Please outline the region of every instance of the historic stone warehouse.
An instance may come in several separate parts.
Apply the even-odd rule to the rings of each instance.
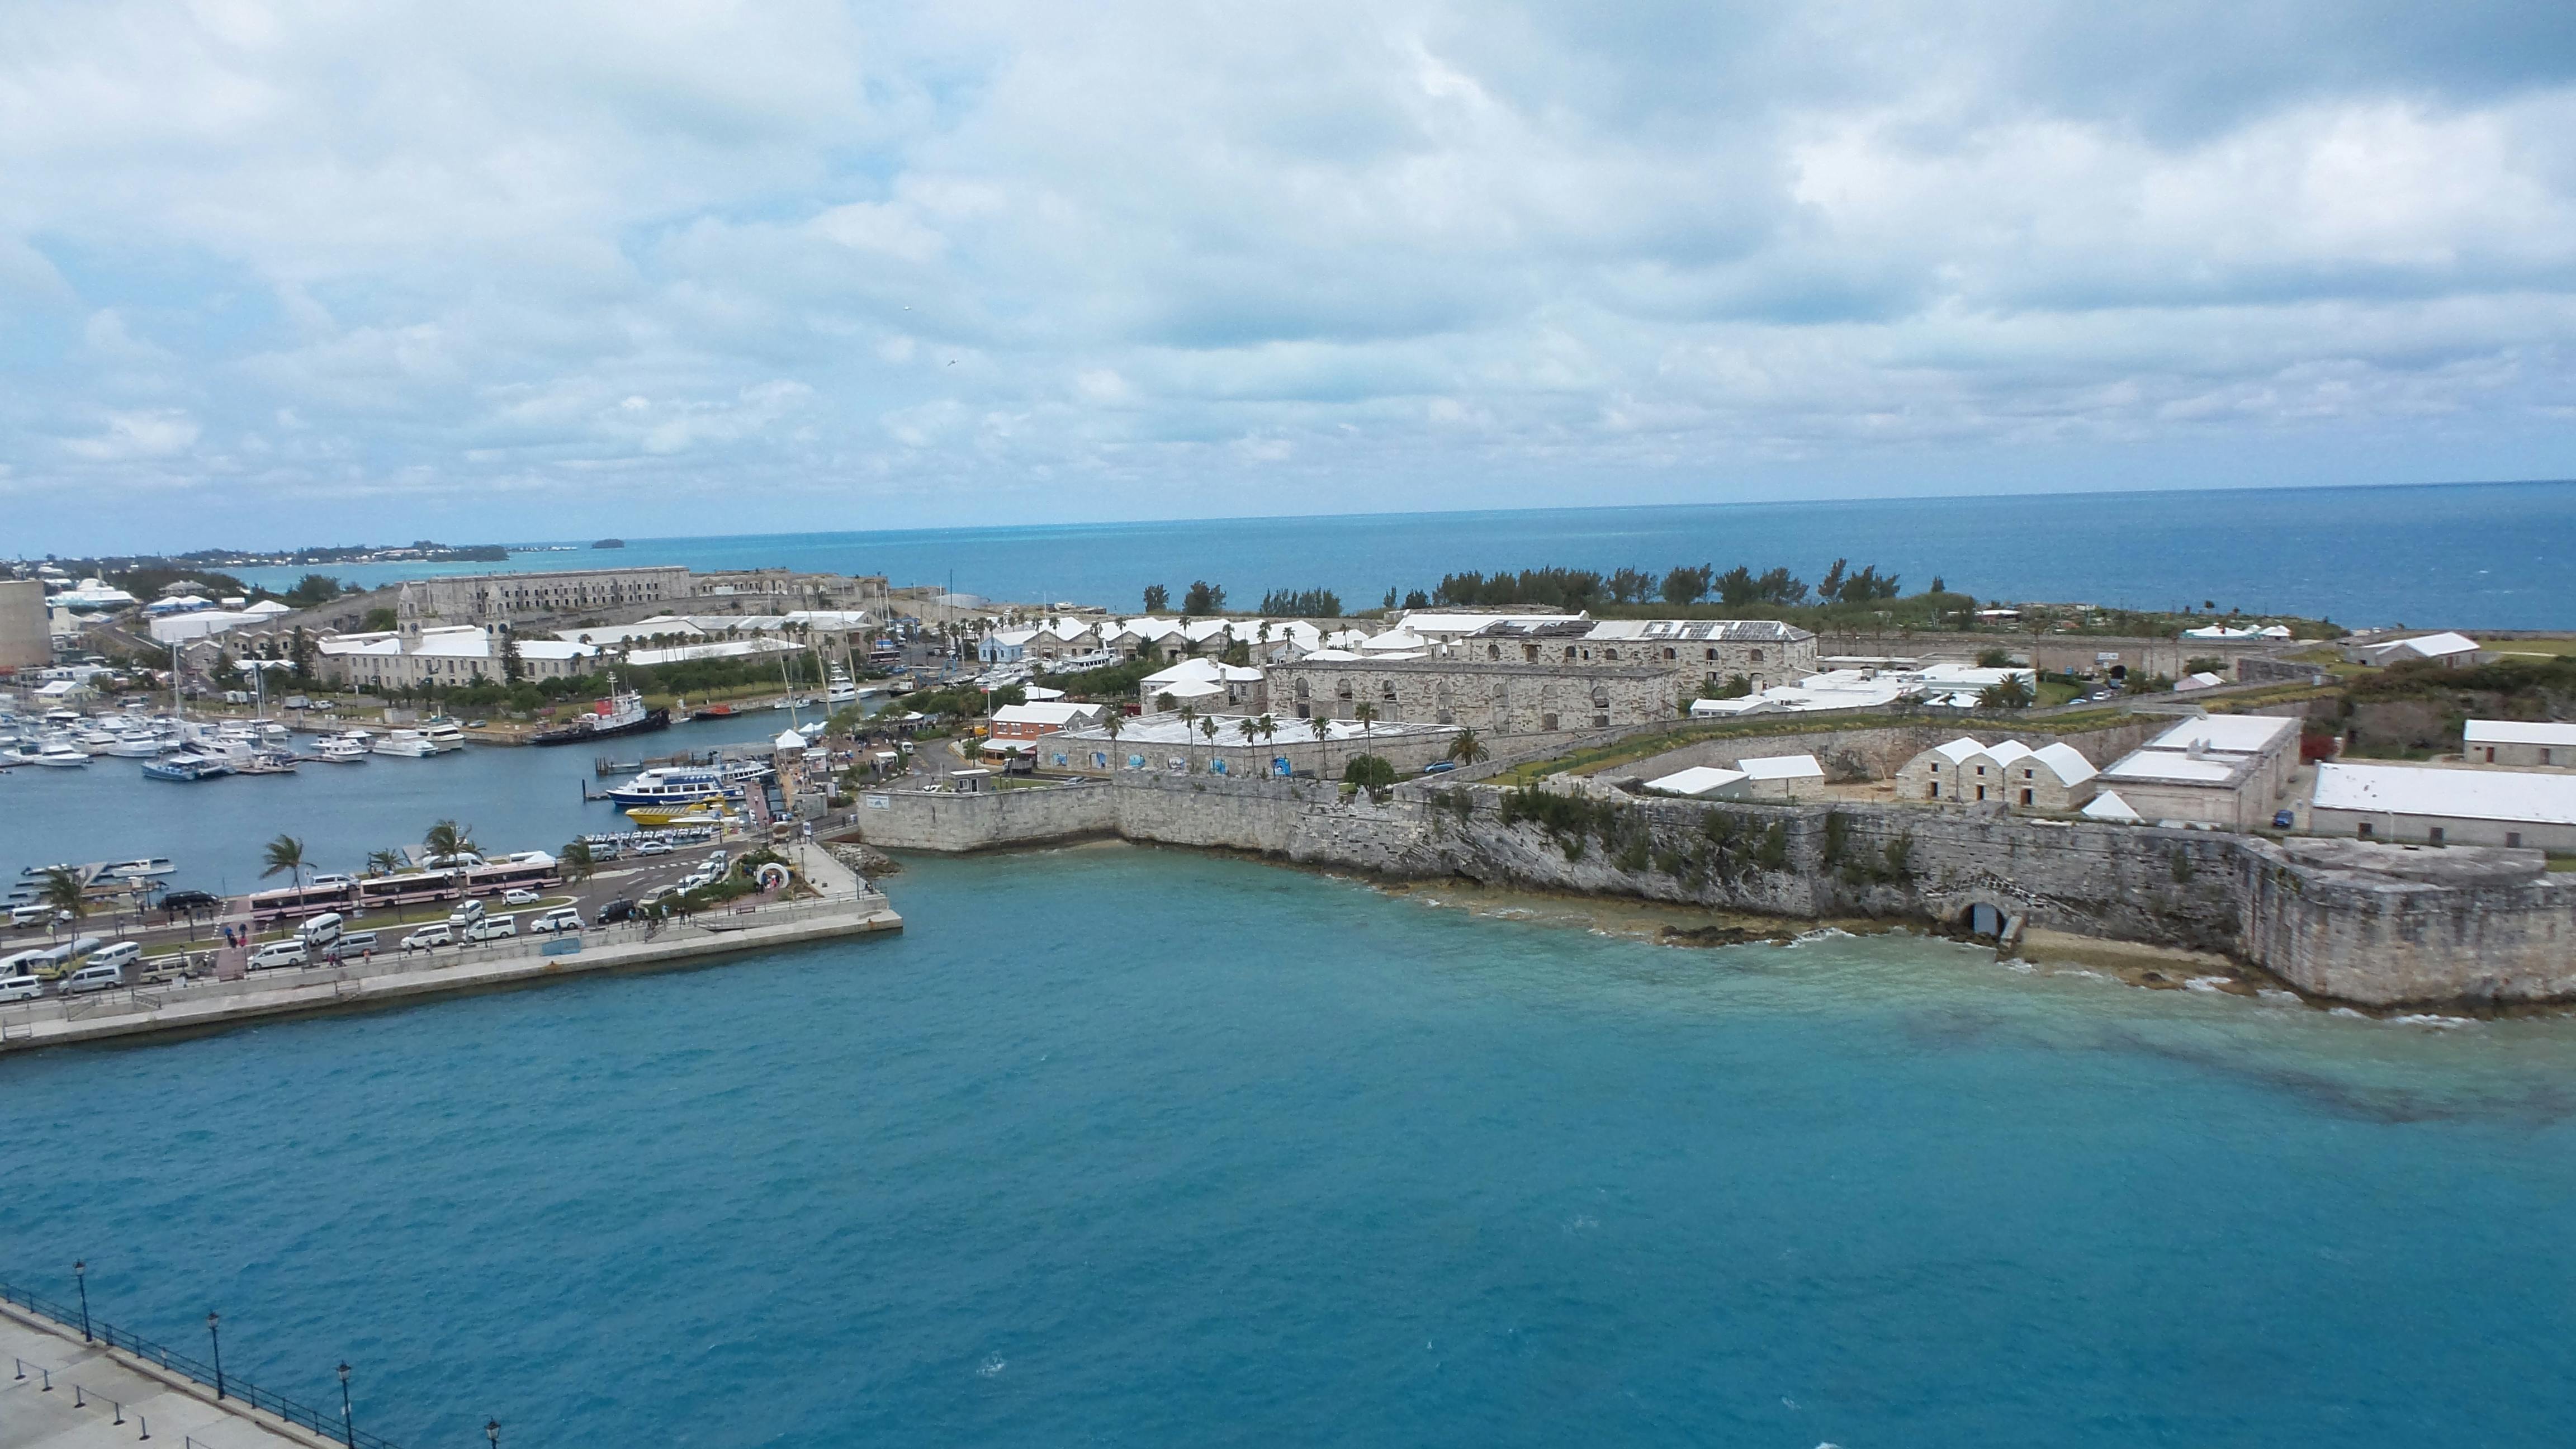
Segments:
[[[407,592],[417,588],[416,608],[422,615],[454,623],[494,623],[642,604],[657,604],[685,600],[692,595],[691,573],[683,566],[451,576],[423,579],[405,587]]]
[[[1419,650],[1373,654],[1325,650],[1270,667],[1270,707],[1303,718],[1351,718],[1366,703],[1379,719],[1463,725],[1499,734],[1609,728],[1669,719],[1709,681],[1722,685],[1740,675],[1756,689],[1816,672],[1815,636],[1775,621],[1615,620],[1507,619],[1446,642],[1426,636]]]

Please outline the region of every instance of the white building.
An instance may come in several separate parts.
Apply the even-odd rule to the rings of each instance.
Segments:
[[[504,647],[492,631],[476,624],[427,628],[412,626],[393,632],[339,635],[317,641],[317,667],[327,680],[351,686],[367,685],[382,689],[408,689],[430,684],[452,686],[505,680]],[[570,678],[590,672],[601,651],[593,646],[540,638],[523,638],[517,641],[522,670],[527,679]]]
[[[2325,763],[2319,766],[2311,816],[2312,831],[2399,842],[2494,845],[2562,851],[2576,849],[2576,775],[2417,766]]]
[[[2465,667],[2477,662],[2480,651],[2477,641],[2455,632],[2443,632],[2398,640],[2348,646],[2341,651],[2347,662],[2384,666],[2413,662],[2431,661],[2450,668]]]
[[[2298,723],[2295,719],[2246,715],[2212,715],[2183,720],[2100,772],[2098,788],[2117,792],[2146,819],[2205,823],[2253,830],[2269,821],[2297,765]]]
[[[2484,720],[2469,720],[2463,725],[2464,757],[2473,763],[2512,766],[2576,766],[2576,723]]]

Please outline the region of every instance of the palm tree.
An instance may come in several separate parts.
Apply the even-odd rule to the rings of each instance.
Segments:
[[[459,827],[453,820],[442,819],[434,823],[425,834],[423,840],[424,850],[434,864],[453,865],[454,857],[475,851],[470,826]]]
[[[1186,740],[1197,719],[1197,712],[1193,704],[1183,704],[1178,712],[1183,722]],[[1195,770],[1195,758],[1193,754],[1191,767]]]
[[[1259,738],[1259,720],[1250,716],[1245,716],[1239,721],[1238,730],[1247,748]],[[1257,768],[1254,772],[1256,778],[1267,771]]]
[[[263,853],[264,868],[261,874],[263,879],[282,873],[289,873],[294,886],[300,890],[306,863],[304,842],[282,833],[265,846]]]
[[[576,840],[566,844],[558,854],[561,877],[565,885],[573,885],[589,878],[595,865],[587,842]]]
[[[1364,738],[1373,744],[1373,724],[1378,715],[1376,707],[1371,702],[1363,701],[1355,707],[1354,718],[1363,725]]]
[[[1102,720],[1102,729],[1110,744],[1110,767],[1113,772],[1121,766],[1116,753],[1118,739],[1124,728],[1124,710],[1113,704]]]
[[[1264,740],[1266,751],[1275,751],[1275,737],[1278,731],[1278,723],[1270,713],[1264,713],[1257,721],[1258,729]],[[1262,773],[1268,775],[1274,767],[1265,763]]]
[[[1320,747],[1318,773],[1318,779],[1330,780],[1330,726],[1334,721],[1327,705],[1310,720],[1310,726]]]
[[[390,875],[402,869],[405,859],[399,851],[388,849],[380,849],[371,852],[365,857],[364,867],[369,875]]]
[[[1220,727],[1214,717],[1210,716],[1202,720],[1200,726],[1201,733],[1206,737],[1209,745],[1211,764],[1214,760],[1213,753],[1216,740],[1220,732]]]
[[[1463,766],[1471,766],[1489,758],[1490,752],[1472,728],[1463,728],[1447,750],[1447,758]]]
[[[58,867],[48,869],[44,872],[37,896],[38,901],[49,908],[47,919],[49,935],[57,930],[61,921],[67,917],[75,925],[88,914],[89,908],[81,880],[72,871]]]

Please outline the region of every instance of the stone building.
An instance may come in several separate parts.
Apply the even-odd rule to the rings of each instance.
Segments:
[[[0,670],[32,669],[45,667],[51,660],[50,628],[44,585],[40,580],[0,580]]]
[[[1944,805],[2002,804],[2009,809],[2060,814],[2078,809],[2094,796],[2097,771],[2076,748],[2060,741],[2034,749],[2013,738],[1986,745],[1967,735],[1923,751],[1897,770],[1897,798],[1910,802]]]
[[[2102,770],[2097,778],[2099,789],[2114,791],[2147,821],[2176,820],[2252,830],[2268,823],[2297,766],[2298,721],[2289,718],[2213,715],[2184,720]]]
[[[432,684],[454,686],[506,680],[507,634],[472,624],[423,627],[416,619],[394,632],[341,635],[319,641],[315,667],[323,679],[336,685],[397,690]],[[529,680],[568,678],[591,672],[599,651],[591,646],[544,638],[522,637],[517,640],[522,673]]]
[[[1676,718],[1680,677],[1665,668],[1618,664],[1503,662],[1449,658],[1375,659],[1335,657],[1329,651],[1269,668],[1271,710],[1298,718],[1354,719],[1361,703],[1371,705],[1378,720],[1464,725],[1496,735],[1617,727]]]
[[[403,585],[397,607],[409,607],[422,616],[451,624],[499,624],[525,619],[634,606],[671,604],[689,599],[694,593],[690,572],[685,567],[671,566],[451,576],[416,580]]]
[[[2576,723],[2472,719],[2463,725],[2464,758],[2471,763],[2520,767],[2555,767],[2576,766]]]
[[[2327,763],[2319,765],[2309,826],[2317,834],[2348,834],[2361,839],[2441,845],[2492,845],[2562,852],[2576,850],[2576,775],[2420,766]]]

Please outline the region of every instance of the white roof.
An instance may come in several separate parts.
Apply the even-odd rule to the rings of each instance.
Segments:
[[[1036,685],[1022,685],[1024,697],[1029,703],[1040,703],[1063,699],[1066,691]]]
[[[994,643],[1006,647],[1015,647],[1024,646],[1039,636],[1040,630],[1033,628],[1021,628],[995,631],[986,637]]]
[[[2437,657],[2475,651],[2480,647],[2474,640],[2455,632],[2444,632],[2400,641],[2399,648],[2426,657]]]
[[[2212,752],[2258,755],[2298,728],[2296,719],[2249,715],[2210,715],[2184,720],[2148,742],[2144,749],[2160,751],[2184,751],[2197,744]]]
[[[800,734],[793,729],[784,731],[773,741],[774,747],[783,750],[790,749],[801,750],[807,747],[808,741]]]
[[[273,599],[261,601],[247,605],[245,612],[253,614],[272,615],[292,612],[291,607]]]
[[[1168,698],[1178,703],[1186,703],[1226,694],[1225,686],[1205,681],[1176,681],[1154,687],[1154,700]]]
[[[2133,752],[2099,773],[2102,779],[2145,783],[2230,784],[2245,768],[2244,757],[2232,755],[2196,756],[2172,750],[2143,749]]]
[[[2313,802],[2316,809],[2532,824],[2576,825],[2576,775],[2507,771],[2325,763],[2319,766]]]
[[[2232,628],[2221,624],[2184,630],[2180,637],[2202,639],[2228,639],[2258,637],[2265,631],[2252,627]]]
[[[1194,658],[1181,661],[1145,677],[1140,683],[1144,686],[1161,688],[1184,683],[1256,682],[1264,678],[1264,672],[1258,667],[1224,665],[1210,659]]]
[[[2482,744],[2510,744],[2576,747],[2576,723],[2481,720],[2469,720],[2464,724],[2464,742]]]
[[[2094,778],[2099,771],[2074,747],[2061,741],[2053,743],[2030,752],[2026,761],[2046,767],[2065,785],[2072,786]]]
[[[2106,790],[2096,796],[2082,808],[2081,814],[2089,819],[2134,822],[2142,819],[2138,812],[2127,804],[2116,792]]]
[[[2007,766],[2017,762],[2034,752],[2030,747],[2015,739],[2007,739],[1983,750],[1984,755],[1995,764]]]
[[[1954,766],[1983,751],[1987,748],[1972,737],[1964,736],[1932,748],[1932,752],[1940,755]]]
[[[1372,654],[1425,650],[1431,641],[1423,634],[1399,627],[1364,640],[1360,646],[1363,651]]]
[[[2187,675],[2174,686],[2176,692],[2189,692],[2216,687],[2227,682],[2224,676],[2212,672],[2202,671]]]
[[[1001,706],[993,711],[992,718],[996,723],[1032,723],[1060,727],[1075,720],[1088,720],[1096,717],[1104,706],[1095,705],[1040,702]]]
[[[1747,777],[1756,780],[1822,779],[1824,775],[1821,765],[1812,754],[1760,757],[1739,760],[1738,767]]]
[[[1747,772],[1707,766],[1690,768],[1647,782],[1644,788],[1661,793],[1685,796],[1701,796],[1747,778]]]
[[[1459,613],[1428,611],[1412,611],[1404,615],[1396,627],[1424,636],[1454,637],[1475,633],[1499,623],[1557,623],[1585,620],[1589,615],[1582,613],[1569,614]]]

